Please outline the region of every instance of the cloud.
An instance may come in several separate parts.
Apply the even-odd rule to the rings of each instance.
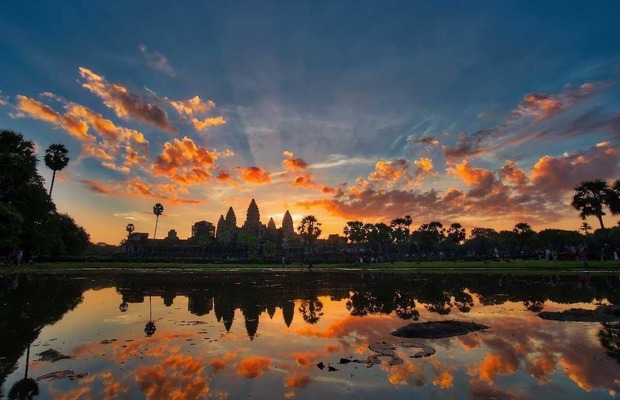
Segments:
[[[98,75],[87,68],[80,67],[79,70],[81,76],[85,81],[82,86],[103,100],[104,104],[109,108],[112,109],[119,118],[126,119],[132,118],[149,124],[169,133],[176,133],[178,130],[170,124],[167,113],[157,105],[145,102],[140,95],[132,92],[122,85],[112,84],[108,83],[103,76]]]
[[[483,168],[472,168],[466,160],[452,167],[447,168],[447,172],[461,178],[464,183],[474,187],[468,194],[472,196],[479,197],[484,195],[489,192],[496,181],[493,173]]]
[[[182,116],[191,117],[205,113],[209,111],[215,107],[215,103],[211,100],[203,101],[198,95],[188,100],[170,101],[170,103],[177,112]]]
[[[265,184],[271,182],[270,173],[259,167],[251,166],[253,167],[236,167],[239,171],[239,176],[243,182],[247,183],[256,184]]]
[[[96,193],[101,194],[110,194],[115,193],[111,188],[105,185],[93,180],[80,180],[83,184],[87,185],[88,189]]]
[[[157,51],[149,52],[147,46],[143,44],[139,44],[138,48],[144,59],[150,67],[155,69],[171,77],[176,77],[176,72],[170,64],[167,58]]]
[[[264,374],[265,372],[270,370],[272,359],[264,357],[251,357],[240,360],[237,365],[236,374],[243,377],[248,378],[255,378],[260,376]]]
[[[135,196],[147,198],[153,198],[167,201],[173,204],[188,204],[193,205],[198,204],[202,204],[203,200],[185,198],[180,196],[181,193],[188,193],[183,187],[164,184],[157,184],[150,182],[145,183],[138,178],[132,178],[124,181],[110,184],[98,182],[93,180],[82,180],[81,182],[85,185],[87,189],[98,194],[109,194],[131,196]]]
[[[285,158],[282,162],[283,168],[288,171],[302,171],[308,169],[309,165],[306,161],[301,158],[295,157],[294,153],[288,151],[284,151],[283,154]]]
[[[542,193],[552,200],[558,200],[566,191],[571,190],[583,180],[616,178],[620,173],[620,149],[607,142],[601,142],[587,150],[564,154],[560,157],[545,156],[540,158],[533,167],[531,175],[531,180],[537,191]]]
[[[162,99],[158,99],[169,103],[179,114],[183,118],[191,123],[197,131],[202,131],[207,130],[212,127],[220,126],[225,124],[226,120],[221,116],[208,117],[201,119],[199,117],[204,115],[215,107],[215,103],[211,100],[203,101],[198,95],[192,98],[187,100],[171,101],[166,98]]]
[[[402,159],[390,160],[380,160],[375,165],[375,170],[369,174],[368,181],[372,183],[379,183],[388,187],[393,186],[399,183],[404,184],[411,182],[412,178],[409,169],[409,161]]]
[[[575,89],[569,88],[558,94],[546,94],[532,93],[525,95],[517,107],[511,113],[512,118],[532,117],[537,122],[547,119],[561,112],[598,93],[606,85],[599,83],[591,83],[587,82]]]
[[[19,112],[14,116],[19,117],[27,116],[54,124],[56,126],[65,130],[73,136],[81,140],[93,141],[94,137],[88,133],[88,124],[72,115],[62,115],[49,107],[33,99],[21,95],[17,95],[17,103],[16,107]]]
[[[209,182],[211,178],[211,170],[215,168],[218,157],[221,153],[196,145],[193,140],[184,136],[182,140],[174,139],[170,142],[164,143],[162,153],[156,157],[152,167],[153,175],[160,176],[165,176],[177,183],[183,185],[191,185]]]
[[[417,166],[414,172],[414,175],[417,180],[422,180],[430,176],[435,175],[432,159],[425,157],[421,157],[420,159],[414,160],[413,165]]]

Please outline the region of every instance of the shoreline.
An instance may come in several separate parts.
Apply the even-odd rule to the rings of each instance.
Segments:
[[[477,273],[498,274],[516,273],[539,274],[571,274],[588,272],[599,274],[609,274],[620,273],[620,261],[591,261],[585,267],[578,262],[572,261],[551,262],[539,260],[518,260],[507,263],[491,261],[486,263],[474,261],[468,262],[435,261],[382,263],[378,264],[314,264],[311,269],[306,265],[292,264],[283,266],[279,264],[229,264],[162,262],[154,263],[132,262],[50,262],[14,267],[4,266],[0,267],[0,275],[19,273],[65,273],[78,272],[83,273],[106,272],[134,272],[138,273],[159,272],[202,272],[225,273],[257,272],[272,273],[303,272],[348,272],[443,274]]]

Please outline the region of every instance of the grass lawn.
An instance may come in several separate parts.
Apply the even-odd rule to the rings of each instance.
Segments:
[[[433,261],[411,262],[400,261],[395,263],[367,264],[313,264],[313,270],[327,271],[352,270],[406,272],[439,273],[482,272],[488,273],[497,272],[555,273],[581,271],[620,272],[620,261],[590,261],[585,268],[580,262],[572,261],[565,261],[551,262],[539,260],[516,260],[509,263],[490,261],[486,263],[482,261]],[[159,262],[157,263],[121,262],[51,262],[20,266],[16,268],[0,267],[0,273],[21,272],[120,271],[166,271],[175,270],[229,272],[242,270],[265,271],[294,271],[307,270],[307,265],[291,264],[283,266],[279,264],[225,264],[203,263]]]

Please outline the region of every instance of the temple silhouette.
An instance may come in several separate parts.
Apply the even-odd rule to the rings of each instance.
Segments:
[[[167,236],[161,239],[149,238],[149,233],[143,232],[131,232],[121,246],[121,254],[128,256],[151,256],[169,258],[205,258],[228,257],[242,258],[250,253],[262,257],[266,256],[279,257],[285,254],[293,255],[301,252],[303,245],[295,229],[292,217],[289,210],[285,211],[279,229],[272,217],[266,224],[262,224],[260,211],[255,199],[251,200],[246,212],[245,222],[239,227],[235,210],[230,206],[225,216],[221,214],[216,225],[206,220],[198,221],[193,224],[191,231],[191,237],[184,239],[179,238],[176,229],[169,230]],[[346,238],[338,235],[329,235],[328,239],[318,239],[315,245],[322,250],[335,250],[339,243],[346,243]],[[265,247],[271,245],[271,252],[264,251]]]

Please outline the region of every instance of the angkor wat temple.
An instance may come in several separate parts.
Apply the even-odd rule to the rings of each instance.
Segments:
[[[252,199],[247,209],[245,222],[239,227],[234,209],[230,207],[225,216],[221,215],[216,226],[212,223],[207,221],[199,221],[193,224],[191,237],[184,239],[179,238],[175,229],[171,229],[165,238],[159,239],[150,239],[148,233],[140,232],[130,233],[127,239],[121,246],[121,254],[129,257],[142,256],[153,256],[161,258],[246,258],[250,253],[261,257],[266,256],[278,257],[284,253],[291,254],[301,251],[302,244],[295,230],[292,217],[288,209],[284,214],[280,229],[276,225],[274,219],[270,218],[266,225],[261,222],[260,212],[256,201]],[[334,247],[344,239],[338,235],[330,235],[328,239],[316,241],[319,247]]]

